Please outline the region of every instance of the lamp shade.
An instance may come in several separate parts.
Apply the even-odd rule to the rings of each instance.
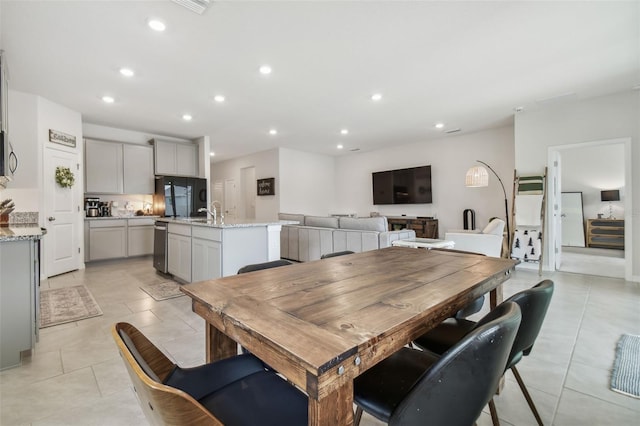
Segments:
[[[606,191],[601,191],[601,201],[605,202],[606,201],[620,201],[620,197],[619,190],[604,190]]]
[[[484,187],[488,186],[488,173],[487,169],[481,166],[474,166],[469,169],[466,174],[465,181],[465,187]]]

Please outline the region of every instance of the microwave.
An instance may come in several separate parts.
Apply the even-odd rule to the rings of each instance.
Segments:
[[[12,177],[17,167],[17,158],[9,142],[7,133],[4,131],[0,131],[0,176],[8,177]]]

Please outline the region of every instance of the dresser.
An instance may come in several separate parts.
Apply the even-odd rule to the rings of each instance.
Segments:
[[[438,239],[438,220],[432,218],[410,217],[387,217],[388,225],[388,229],[391,231],[395,231],[403,229],[407,229],[414,230],[417,238],[425,238]]]
[[[619,249],[624,250],[624,220],[620,219],[587,219],[587,243],[588,247],[606,248]]]

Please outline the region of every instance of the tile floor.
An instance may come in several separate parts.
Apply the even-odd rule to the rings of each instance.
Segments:
[[[157,302],[141,290],[140,286],[162,280],[152,268],[150,257],[89,264],[87,268],[50,279],[42,283],[43,288],[54,288],[84,283],[91,291],[104,312],[103,316],[41,330],[40,340],[30,358],[25,359],[22,367],[0,372],[0,425],[147,425],[133,393],[128,378],[110,334],[110,326],[117,321],[132,322],[181,365],[195,365],[204,362],[204,329],[202,319],[191,312],[189,298],[183,297]],[[546,425],[640,425],[640,400],[612,392],[608,384],[616,343],[621,333],[640,334],[640,284],[617,279],[567,273],[556,273],[543,276],[555,280],[556,290],[545,324],[533,352],[518,365]],[[503,425],[536,425],[512,375],[509,371],[504,392],[495,399]],[[535,271],[517,270],[505,286],[505,296],[534,285],[540,279]],[[482,426],[492,424],[489,415],[485,411],[477,423]],[[379,421],[364,415],[362,425],[380,425]]]

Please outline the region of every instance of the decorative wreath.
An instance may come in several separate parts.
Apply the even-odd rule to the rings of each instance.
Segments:
[[[71,188],[75,182],[75,178],[73,173],[70,169],[66,167],[58,166],[56,169],[55,177],[56,181],[61,187],[66,188]]]

